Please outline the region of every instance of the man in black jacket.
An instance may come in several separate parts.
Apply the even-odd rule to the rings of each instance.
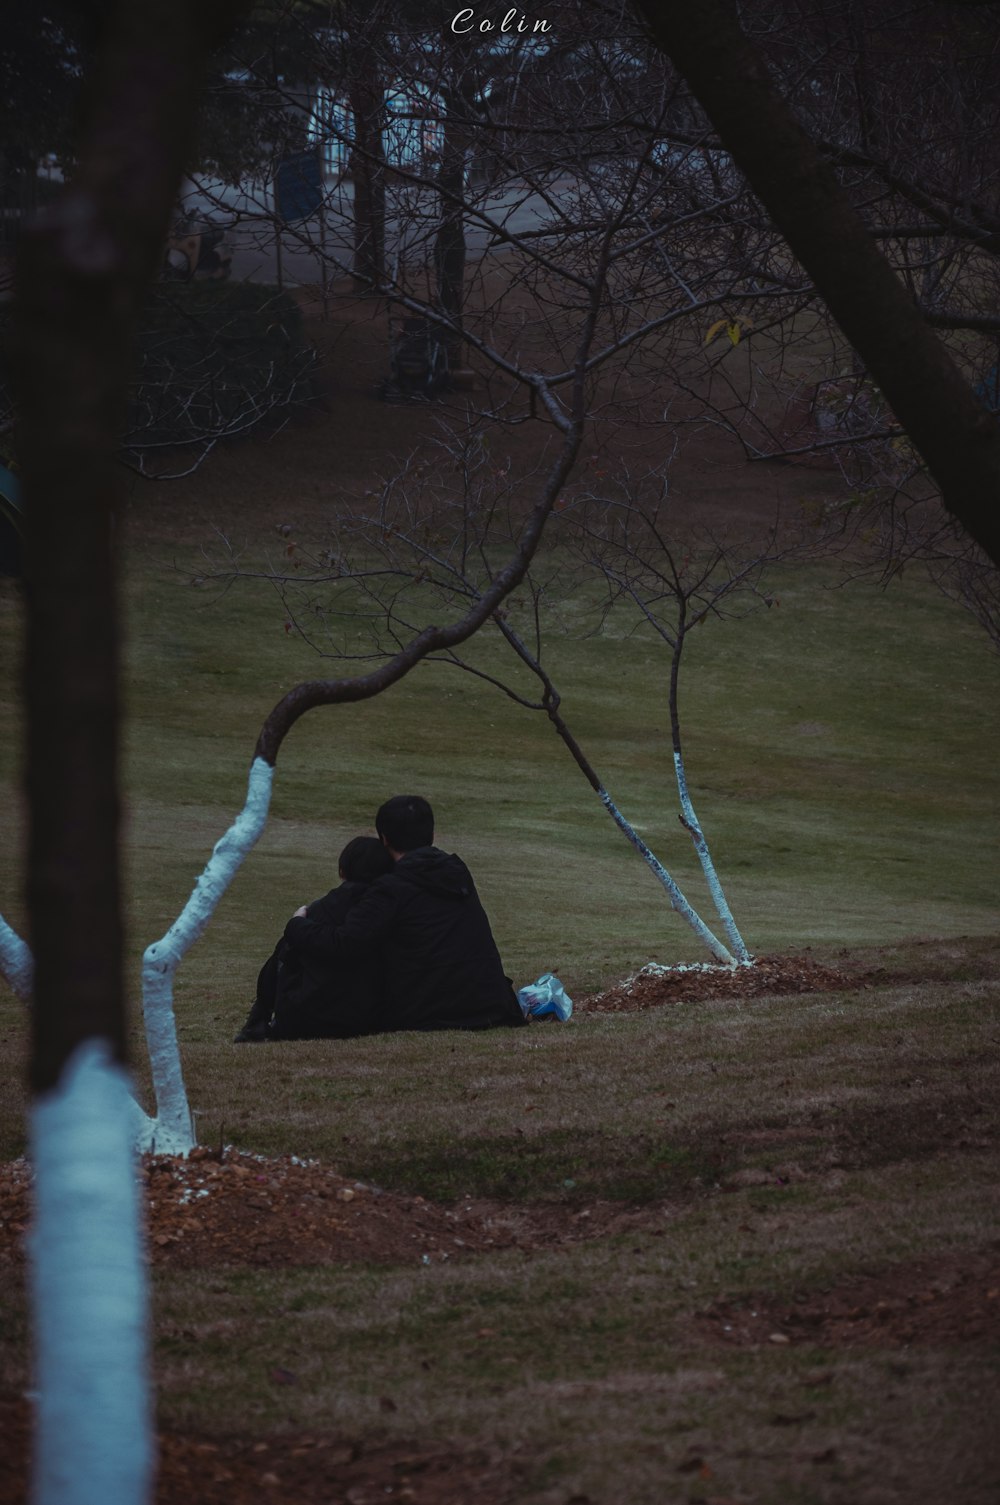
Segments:
[[[457,856],[446,854],[433,846],[434,826],[431,806],[420,796],[396,796],[378,809],[376,831],[394,863],[392,871],[377,880],[335,928],[300,909],[286,926],[285,937],[300,955],[330,966],[377,956],[382,968],[384,998],[367,1032],[445,1029],[480,1029],[526,1022],[511,983],[505,975],[488,920],[467,867]]]

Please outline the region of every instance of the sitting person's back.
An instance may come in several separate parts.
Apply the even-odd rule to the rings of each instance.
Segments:
[[[502,964],[487,917],[467,867],[459,858],[433,847],[433,815],[425,799],[402,796],[383,804],[375,821],[378,832],[394,863],[391,871],[371,884],[367,893],[335,927],[311,913],[291,920],[285,934],[301,954],[320,964],[358,964],[377,956],[382,964],[383,994],[375,1028],[383,1031],[482,1028],[524,1024],[524,1016]]]
[[[259,974],[255,1002],[245,1025],[236,1037],[238,1042],[352,1037],[378,1030],[383,988],[383,969],[379,957],[349,959],[315,956],[301,951],[287,931]],[[301,911],[315,923],[332,932],[342,924],[354,906],[368,893],[372,882],[391,868],[392,862],[381,843],[372,837],[357,837],[345,846],[337,863],[342,884]]]

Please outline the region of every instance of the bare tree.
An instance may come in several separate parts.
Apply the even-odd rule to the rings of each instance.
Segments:
[[[705,112],[722,145],[747,180],[926,463],[947,508],[994,562],[1000,562],[1000,533],[994,501],[1000,477],[1000,432],[861,218],[828,161],[832,154],[849,161],[854,146],[836,141],[824,153],[793,115],[781,85],[740,23],[730,0],[710,0],[694,9],[663,8],[637,0],[653,41],[672,61]],[[895,184],[932,217],[954,229],[964,218],[950,188],[936,208],[931,195],[894,174]],[[992,210],[983,209],[981,241],[993,234]],[[887,163],[879,169],[885,178],[892,170]],[[886,238],[900,237],[898,224]],[[933,321],[944,327],[948,321],[938,316]]]
[[[196,294],[166,286],[157,288],[147,306],[139,333],[137,369],[131,386],[128,421],[121,439],[121,458],[146,479],[173,479],[197,469],[220,442],[249,436],[261,426],[271,432],[315,398],[316,352],[304,336],[300,311],[290,294],[275,294],[272,289],[236,286],[198,288]]]
[[[774,525],[765,537],[743,543],[677,524],[665,471],[621,478],[598,492],[580,482],[560,501],[557,516],[519,591],[491,614],[491,627],[513,655],[506,670],[481,652],[472,657],[454,647],[431,655],[431,661],[454,666],[495,687],[517,705],[545,716],[617,827],[661,883],[672,907],[719,962],[749,964],[752,959],[727,898],[691,795],[682,744],[679,671],[690,634],[713,618],[733,617],[776,604],[765,575],[774,565],[824,549],[812,529],[806,543],[792,524]],[[286,547],[294,562],[264,572],[263,577],[277,588],[287,623],[319,653],[344,662],[387,659],[435,606],[475,603],[510,553],[522,475],[494,455],[484,436],[443,432],[431,452],[412,456],[368,495],[368,501],[337,520],[322,548],[295,536]],[[616,801],[568,722],[548,650],[565,632],[561,619],[572,616],[574,633],[601,631],[613,613],[616,630],[656,637],[668,655],[657,699],[669,716],[671,757],[680,824],[691,840],[725,939],[716,935]],[[246,569],[231,555],[232,569],[222,567],[211,577],[227,585],[248,576]]]

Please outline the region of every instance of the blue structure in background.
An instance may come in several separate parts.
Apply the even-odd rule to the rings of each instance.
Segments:
[[[444,143],[444,100],[427,85],[418,80],[394,85],[383,93],[385,120],[382,135],[382,143],[387,165],[391,167],[426,167],[436,161]],[[319,87],[312,102],[307,121],[307,138],[317,143],[322,154],[324,172],[330,175],[343,174],[348,170],[353,132],[353,115],[347,100],[326,85]]]
[[[314,147],[283,158],[278,164],[275,175],[274,194],[275,210],[279,218],[286,223],[310,217],[317,212],[323,200],[324,192],[322,165],[319,151]]]

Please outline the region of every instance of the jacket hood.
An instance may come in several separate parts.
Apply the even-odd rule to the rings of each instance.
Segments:
[[[403,855],[396,864],[395,873],[416,887],[442,896],[460,900],[468,899],[474,892],[474,886],[468,868],[456,854],[448,854],[435,847],[424,847]]]

